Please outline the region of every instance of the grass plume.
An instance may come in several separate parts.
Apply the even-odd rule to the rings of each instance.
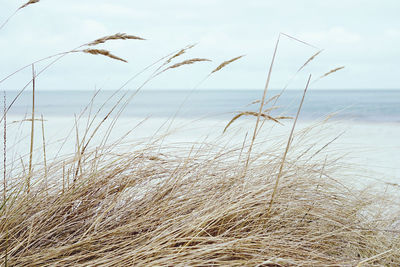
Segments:
[[[187,65],[189,65],[200,62],[204,62],[211,61],[210,59],[202,58],[191,58],[193,59],[188,59],[178,63],[172,65],[165,68],[156,74],[154,75],[156,76],[161,74],[162,73],[166,72],[167,70],[174,69]]]
[[[186,51],[193,48],[197,44],[192,44],[194,45],[189,45],[184,48],[183,48],[169,57],[163,65],[167,65],[168,64],[174,59],[178,57],[179,57],[185,53],[186,53]]]
[[[240,59],[241,58],[245,56],[243,55],[236,57],[229,60],[223,62],[209,74],[211,74],[221,70],[222,69],[233,62]]]
[[[102,37],[95,40],[94,41],[87,44],[89,46],[93,46],[104,43],[107,41],[112,40],[147,40],[145,39],[137,36],[131,35],[129,35],[125,33],[115,33],[117,34]]]
[[[324,50],[320,50],[313,55],[299,68],[297,72],[299,72],[304,68],[313,60]]]
[[[108,51],[103,49],[83,49],[85,50],[74,51],[77,52],[81,52],[90,54],[95,55],[101,55],[117,60],[127,63],[127,60],[124,59],[119,57],[112,54]]]
[[[318,79],[321,79],[336,72],[345,68],[344,66],[340,66],[342,67],[338,67],[331,70],[319,77]]]
[[[246,164],[244,170],[244,177],[246,174],[247,170],[249,166],[251,154],[257,134],[257,133],[259,129],[259,125],[261,116],[264,106],[267,92],[269,88],[269,84],[272,73],[273,68],[277,52],[281,35],[279,35],[275,44],[274,50],[271,62],[269,68],[266,82],[264,88],[262,97],[260,101],[260,105],[259,109],[258,114],[254,128],[253,134],[251,139],[251,143],[248,150]]]
[[[281,124],[280,120],[287,119],[292,119],[292,117],[284,116],[273,117],[265,113],[262,113],[260,114],[256,112],[248,111],[244,111],[246,112],[241,112],[233,117],[228,123],[224,129],[223,132],[224,134],[229,127],[229,126],[238,119],[243,116],[252,116],[256,117],[260,116],[267,120],[270,120],[275,122],[276,123]]]

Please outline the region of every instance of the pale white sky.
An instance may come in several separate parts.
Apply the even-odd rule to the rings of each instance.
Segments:
[[[128,60],[128,64],[103,57],[77,54],[67,56],[52,67],[37,80],[38,88],[48,90],[71,89],[93,90],[95,86],[107,89],[116,89],[130,77],[158,58],[192,43],[199,44],[182,59],[193,57],[204,57],[212,59],[212,63],[201,63],[162,75],[148,84],[145,88],[190,89],[206,76],[220,62],[245,53],[244,58],[204,82],[200,88],[235,89],[259,89],[263,88],[275,41],[280,31],[309,42],[325,51],[291,83],[290,88],[302,88],[306,76],[311,73],[316,77],[336,67],[346,65],[345,69],[314,84],[314,89],[325,89],[370,88],[377,89],[400,88],[400,0],[306,0],[302,1],[292,0],[271,1],[267,0],[155,0],[151,1],[107,0],[43,0],[22,10],[0,31],[0,79],[20,67],[40,58],[70,49],[105,35],[123,32],[144,37],[148,41],[113,41],[101,46]],[[281,88],[289,81],[295,72],[316,50],[286,38],[282,38],[271,83],[272,88]],[[0,85],[0,89],[20,89],[30,79],[30,70],[27,70]],[[26,1],[0,0],[0,24],[13,13],[15,9]],[[129,85],[132,89],[140,83],[140,79]],[[38,70],[45,65],[37,65]]]

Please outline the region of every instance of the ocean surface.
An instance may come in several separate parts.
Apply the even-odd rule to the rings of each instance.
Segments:
[[[185,118],[202,118],[229,119],[235,113],[245,111],[256,111],[259,107],[259,103],[251,104],[256,100],[261,99],[263,91],[259,90],[199,90],[195,91],[175,90],[143,90],[133,97],[121,114],[124,117],[139,117],[168,118],[172,117]],[[334,119],[370,122],[389,122],[400,123],[400,90],[311,90],[307,92],[301,112],[300,120],[314,120],[335,113]],[[93,91],[55,91],[37,91],[36,96],[36,114],[42,114],[46,117],[79,115],[90,102],[94,95]],[[287,90],[277,99],[273,99],[264,108],[277,107],[272,111],[272,115],[283,115],[294,116],[303,94],[301,90]],[[114,92],[110,91],[100,91],[93,100],[92,110],[96,110],[104,104],[101,114],[106,114],[117,102],[120,97],[126,93],[129,99],[133,92],[126,91],[120,92],[113,96]],[[10,110],[9,115],[22,115],[31,113],[32,93],[28,90],[21,95]],[[10,103],[18,93],[10,90],[7,94],[7,102]],[[280,90],[270,90],[267,95],[267,100],[279,94]],[[113,113],[117,113],[118,107]],[[124,104],[124,99],[120,104]]]

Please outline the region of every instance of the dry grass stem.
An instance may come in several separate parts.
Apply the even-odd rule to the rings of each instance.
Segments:
[[[281,32],[280,35],[283,35],[291,39],[306,45],[316,49],[320,49],[319,48],[309,43],[294,37],[285,33]]]
[[[29,164],[29,171],[27,179],[27,185],[26,183],[27,189],[27,193],[31,192],[30,191],[30,182],[32,174],[32,166],[33,151],[34,135],[35,107],[35,85],[36,75],[33,63],[32,65],[32,105],[31,120],[31,124],[30,143]]]
[[[6,91],[3,91],[3,106],[4,118],[3,137],[3,199],[4,203],[6,202],[7,192],[7,179],[6,174],[7,152],[7,122],[6,111],[7,107],[6,102]]]
[[[278,186],[283,172],[283,166],[285,165],[286,159],[292,140],[292,139],[294,132],[295,127],[300,113],[304,100],[311,78],[311,74],[310,74],[305,88],[303,94],[293,125],[291,131],[289,135],[288,141],[283,155],[281,164],[280,165],[279,170],[274,187],[273,191],[271,195],[271,199],[268,208],[268,213],[270,213],[278,190]]]
[[[279,35],[277,40],[275,46],[271,62],[269,69],[267,78],[262,97],[260,102],[260,106],[257,118],[252,137],[250,146],[249,147],[247,155],[247,158],[244,170],[243,176],[245,176],[249,165],[251,154],[257,134],[259,126],[260,119],[263,109],[267,91],[268,91],[270,79],[272,74],[272,70],[273,68],[280,39],[280,35]]]
[[[41,124],[42,134],[43,152],[44,174],[45,184],[46,190],[48,186],[47,179],[47,167],[46,150],[45,132],[44,122],[43,115],[42,113],[41,116]]]

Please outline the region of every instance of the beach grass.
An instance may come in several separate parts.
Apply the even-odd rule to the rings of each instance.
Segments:
[[[221,265],[252,266],[354,266],[362,262],[362,266],[397,266],[400,262],[399,252],[398,210],[393,209],[391,214],[386,209],[395,206],[397,200],[363,190],[350,189],[340,182],[340,170],[335,170],[337,162],[329,160],[305,163],[287,157],[282,170],[282,152],[276,153],[272,150],[253,154],[245,178],[243,174],[247,159],[241,155],[242,147],[229,148],[218,146],[211,143],[193,149],[182,146],[177,154],[165,145],[162,154],[156,144],[121,154],[118,147],[108,147],[103,154],[98,150],[88,151],[78,170],[77,156],[65,158],[47,165],[49,169],[35,168],[29,194],[24,189],[24,176],[15,176],[9,181],[8,198],[1,208],[0,226],[2,237],[0,246],[4,262],[6,254],[9,266],[176,266],[217,266]],[[271,200],[279,173],[280,183],[272,204]]]
[[[257,140],[257,135],[266,120],[276,123],[289,118],[273,117],[265,109],[268,85],[278,44],[278,39],[258,112],[242,111],[239,116],[249,115],[257,120],[249,143],[244,140],[242,144],[222,145],[218,142],[186,143],[177,147],[163,141],[166,135],[153,136],[139,145],[123,142],[107,143],[110,133],[123,110],[148,81],[172,69],[210,60],[203,58],[195,58],[174,62],[192,45],[176,51],[148,66],[156,68],[146,81],[134,91],[123,93],[103,118],[99,115],[104,106],[92,112],[92,100],[82,114],[76,117],[74,137],[76,141],[75,154],[46,159],[45,125],[42,115],[43,162],[32,162],[35,117],[34,98],[32,108],[29,163],[24,163],[25,156],[20,167],[14,162],[6,161],[7,127],[6,120],[8,111],[19,95],[6,106],[1,120],[4,124],[4,148],[3,185],[0,190],[3,197],[0,208],[0,247],[1,263],[5,266],[252,266],[400,266],[400,247],[399,208],[396,196],[346,185],[345,167],[337,160],[338,154],[331,157],[317,157],[313,151],[302,153],[301,161],[295,152],[305,150],[300,139],[294,139],[296,124],[311,77],[308,81],[291,131],[287,136],[268,145]],[[86,48],[112,40],[144,40],[137,36],[118,33],[100,38],[70,51],[52,56],[58,59],[70,53],[80,52],[101,55],[120,61],[126,61],[103,49]],[[92,139],[110,120],[100,146],[93,144]],[[220,63],[210,74],[214,74],[242,56]],[[81,132],[77,124],[87,118],[85,129]],[[300,71],[320,53],[319,49],[299,70]],[[43,72],[33,73],[31,83]],[[230,125],[239,117],[234,117],[225,129],[229,130]],[[29,1],[24,7],[40,1]],[[339,71],[340,67],[323,76]],[[127,83],[116,91],[120,92]]]

